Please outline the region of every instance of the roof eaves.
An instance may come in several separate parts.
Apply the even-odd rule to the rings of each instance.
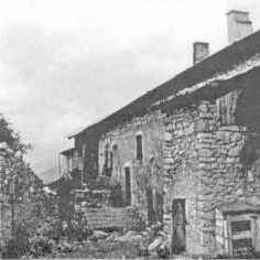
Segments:
[[[178,74],[173,78],[169,80],[141,96],[122,108],[109,115],[100,121],[85,128],[79,132],[69,137],[69,139],[73,138],[82,134],[86,131],[95,127],[102,123],[106,124],[109,120],[113,120],[116,115],[121,116],[119,115],[127,116],[129,113],[131,116],[131,110],[138,111],[147,109],[147,105],[167,96],[168,95],[176,93],[185,87],[188,87],[213,77],[218,73],[222,73],[226,72],[236,65],[242,63],[253,56],[258,52],[260,52],[260,45],[256,44],[260,41],[260,31],[258,31],[245,38],[230,45],[200,62]]]
[[[71,148],[64,150],[59,153],[63,155],[68,155],[68,154],[73,152],[75,149],[76,148]]]

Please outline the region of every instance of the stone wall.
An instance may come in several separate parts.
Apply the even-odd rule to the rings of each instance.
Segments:
[[[102,174],[102,170],[104,163],[104,157],[105,145],[109,145],[109,151],[113,152],[113,165],[112,180],[119,182],[122,188],[123,194],[125,194],[125,167],[130,167],[131,181],[132,201],[131,205],[140,206],[140,209],[146,210],[145,201],[145,194],[140,194],[141,190],[137,182],[137,175],[146,170],[152,158],[161,159],[163,151],[164,123],[164,115],[158,111],[153,113],[148,114],[143,117],[136,118],[129,122],[103,135],[99,143],[99,174]],[[143,159],[141,163],[136,159],[136,135],[142,134]],[[116,144],[116,151],[112,149]]]
[[[140,229],[142,224],[141,220],[136,212],[136,210],[132,208],[117,208],[107,207],[97,208],[93,208],[87,207],[89,208],[85,208],[84,213],[87,219],[88,223],[88,227],[92,229],[110,229],[114,228],[119,229]]]
[[[186,217],[187,221],[186,230],[186,247],[189,251],[192,247],[192,251],[198,250],[191,244],[195,241],[200,241],[200,235],[197,230],[198,218],[197,219],[198,209],[197,200],[199,184],[199,180],[196,175],[197,161],[197,157],[196,142],[197,138],[196,133],[196,128],[198,127],[199,111],[195,108],[188,108],[186,109],[182,109],[167,117],[165,121],[166,129],[164,148],[164,183],[165,181],[164,190],[164,225],[165,230],[169,235],[171,240],[172,230],[172,203],[174,199],[185,199],[186,205]]]
[[[200,205],[199,210],[200,228],[202,232],[202,236],[204,252],[213,254],[215,249],[215,209],[224,204],[233,203],[237,201],[242,201],[257,204],[260,198],[260,180],[257,176],[257,172],[250,172],[244,168],[240,158],[241,152],[249,137],[249,133],[245,127],[236,125],[220,125],[216,119],[217,114],[216,112],[217,108],[215,104],[204,103],[204,107],[207,112],[207,117],[202,119],[207,123],[197,134],[198,162],[197,175],[200,176],[200,185],[198,203]]]
[[[181,198],[186,200],[186,251],[193,254],[207,254],[212,255],[216,253],[215,228],[216,230],[215,217],[216,208],[224,204],[231,203],[237,201],[245,201],[256,204],[260,197],[260,183],[257,171],[258,167],[252,167],[252,171],[245,171],[240,159],[241,152],[245,144],[249,137],[249,133],[246,127],[230,124],[235,120],[228,120],[225,125],[219,119],[219,112],[218,101],[211,103],[207,101],[202,101],[198,107],[176,111],[165,120],[166,128],[164,147],[164,179],[165,185],[164,189],[165,193],[164,198],[164,214],[165,230],[171,237],[172,227],[172,200]]]
[[[173,114],[167,116],[158,111],[140,118],[136,118],[130,122],[105,134],[102,138],[99,144],[99,169],[101,170],[104,163],[104,152],[105,146],[107,143],[113,152],[113,145],[117,145],[117,153],[113,157],[113,166],[112,179],[115,179],[121,183],[123,191],[125,183],[124,176],[124,167],[127,166],[131,168],[131,184],[133,199],[131,204],[138,207],[143,214],[147,217],[147,204],[145,191],[138,182],[139,177],[147,175],[147,182],[149,182],[153,191],[159,190],[164,196],[164,227],[166,232],[171,236],[172,228],[172,199],[183,198],[186,200],[186,211],[188,223],[187,227],[187,249],[191,249],[194,253],[202,251],[198,243],[201,239],[201,233],[198,229],[198,199],[200,179],[197,177],[198,171],[197,131],[204,127],[205,123],[202,116],[204,108],[202,104],[200,110],[195,107],[191,107],[177,111]],[[142,164],[136,161],[136,134],[141,133],[143,137],[143,154],[144,156]],[[150,163],[151,158],[155,158],[155,163]]]
[[[124,168],[130,166],[131,178],[132,204],[138,207],[142,213],[147,214],[147,207],[146,194],[138,182],[138,177],[147,175],[153,191],[157,189],[163,194],[164,228],[171,239],[172,231],[172,204],[174,199],[185,199],[186,227],[186,252],[194,254],[212,255],[216,254],[216,208],[224,204],[240,201],[245,201],[256,204],[260,197],[259,163],[246,170],[241,161],[241,153],[251,134],[246,126],[236,125],[236,105],[240,92],[236,90],[214,101],[201,101],[198,105],[176,110],[172,113],[167,115],[159,111],[155,111],[142,117],[136,118],[125,124],[118,127],[103,135],[99,143],[99,165],[100,175],[104,161],[104,146],[108,144],[113,154],[113,166],[112,179],[120,182],[124,193],[125,189]],[[141,134],[143,138],[143,163],[136,161],[136,134]],[[117,148],[116,152],[112,149],[115,144]],[[152,158],[156,159],[151,163]]]

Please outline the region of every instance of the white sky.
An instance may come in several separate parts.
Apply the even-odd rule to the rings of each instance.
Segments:
[[[177,73],[190,66],[192,62],[192,41],[206,41],[210,43],[211,53],[216,52],[227,45],[225,12],[230,9],[240,9],[250,11],[255,30],[260,29],[260,0],[108,0],[0,0],[0,111],[10,120],[26,141],[31,143],[34,148],[28,158],[36,172],[40,174],[44,171],[57,166],[57,154],[65,145],[65,136],[114,111],[140,95],[169,79]]]

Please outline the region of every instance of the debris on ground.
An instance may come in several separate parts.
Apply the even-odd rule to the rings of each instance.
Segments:
[[[161,237],[157,237],[148,247],[148,251],[150,252],[157,249],[162,243],[163,242],[163,238]]]
[[[82,258],[127,258],[148,257],[153,259],[164,258],[168,258],[170,255],[170,245],[167,234],[163,232],[163,228],[161,224],[157,223],[148,227],[141,231],[127,230],[88,230],[88,235],[84,237],[80,236],[68,237],[66,232],[62,232],[58,237],[54,228],[56,224],[55,220],[51,218],[48,223],[38,224],[36,231],[34,236],[30,237],[29,242],[29,250],[23,256],[27,258]]]
[[[109,233],[99,230],[94,230],[92,235],[91,235],[89,239],[91,240],[95,240],[104,239],[108,237],[109,235]]]
[[[139,232],[133,231],[128,231],[127,233],[122,236],[119,237],[115,240],[122,242],[135,242],[140,241],[144,238],[139,234],[137,233]]]

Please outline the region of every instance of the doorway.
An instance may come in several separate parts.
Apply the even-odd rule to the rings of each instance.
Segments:
[[[130,206],[131,204],[131,180],[130,171],[130,167],[126,167],[125,170],[125,198],[126,206]]]
[[[154,204],[153,193],[153,192],[151,188],[146,188],[146,192],[147,206],[147,212],[148,220],[148,224],[151,225],[154,223],[155,223],[155,213],[153,205]]]
[[[186,222],[185,201],[185,199],[174,199],[172,203],[172,253],[177,254],[179,254],[186,250],[186,232],[185,228]]]

